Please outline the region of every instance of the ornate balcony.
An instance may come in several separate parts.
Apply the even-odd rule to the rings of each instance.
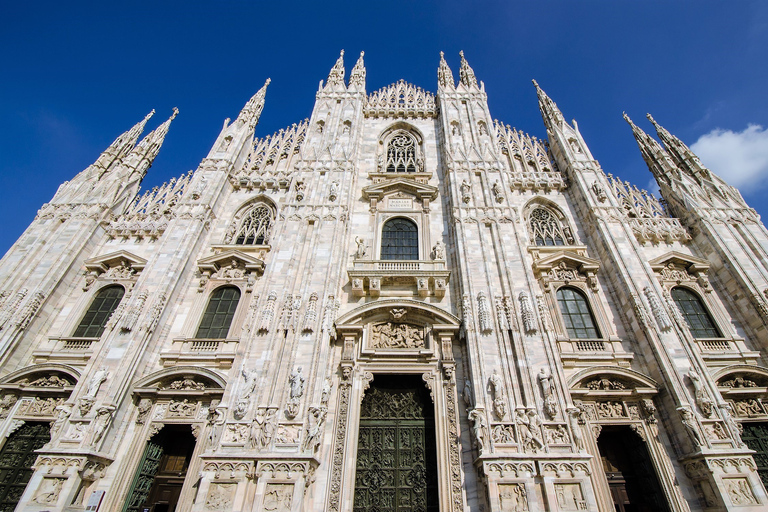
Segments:
[[[352,291],[354,296],[364,296],[368,294],[373,297],[377,297],[382,294],[382,288],[388,288],[400,296],[405,288],[415,287],[417,294],[422,297],[433,295],[441,299],[445,294],[446,287],[450,276],[450,271],[446,270],[445,260],[354,260],[353,268],[348,270],[348,275],[352,283]],[[390,295],[385,290],[384,295]]]

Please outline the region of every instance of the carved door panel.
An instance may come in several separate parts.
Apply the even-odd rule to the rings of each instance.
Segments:
[[[756,452],[753,456],[757,466],[758,473],[764,485],[768,488],[768,423],[761,422],[757,423],[744,422],[743,427],[742,440],[746,443],[748,447]]]
[[[156,440],[148,441],[138,468],[124,508],[124,512],[139,512],[148,497],[157,473],[163,453],[162,445]]]
[[[50,439],[50,428],[48,424],[40,423],[25,423],[18,430],[11,434],[0,452],[0,512],[13,512],[29,481],[33,472],[31,468],[37,457],[34,451],[43,447]]]
[[[354,500],[354,512],[376,511],[381,512],[425,512],[438,510],[434,417],[433,407],[423,386],[415,386],[405,389],[401,387],[387,388],[387,379],[377,376],[376,380],[386,381],[367,393],[361,406],[361,412]],[[406,377],[406,382],[412,380]]]

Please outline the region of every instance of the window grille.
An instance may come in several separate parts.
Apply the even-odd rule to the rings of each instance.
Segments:
[[[255,206],[246,213],[240,224],[235,243],[238,245],[258,245],[267,244],[269,240],[270,230],[272,226],[273,214],[272,209],[262,203]]]
[[[694,338],[718,338],[722,337],[714,322],[697,295],[686,289],[682,288],[673,288],[671,291],[671,296],[684,317]]]
[[[218,288],[212,294],[195,337],[198,339],[222,339],[226,338],[240,298],[240,290],[234,287],[227,286]]]
[[[384,224],[382,232],[382,239],[381,260],[419,260],[418,243],[418,231],[415,223],[407,219],[401,218],[396,218],[388,221]]]
[[[545,208],[540,207],[535,209],[530,213],[529,220],[530,228],[534,241],[537,246],[560,246],[565,245],[565,238],[561,224],[552,212]]]
[[[586,298],[581,292],[575,289],[567,287],[562,287],[557,292],[557,297],[558,303],[569,338],[584,339],[600,338],[593,316]]]
[[[99,338],[103,333],[110,317],[118,306],[124,295],[124,288],[120,286],[109,286],[98,291],[75,331],[72,337],[79,338]]]
[[[391,138],[388,144],[387,151],[387,157],[386,172],[416,172],[416,150],[414,138],[404,133],[398,133]]]

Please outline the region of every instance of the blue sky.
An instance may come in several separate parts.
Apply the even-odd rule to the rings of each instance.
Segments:
[[[0,254],[4,253],[30,223],[39,207],[53,196],[58,185],[88,166],[113,139],[155,107],[157,114],[146,128],[155,128],[177,106],[181,111],[144,183],[145,189],[197,167],[228,117],[233,117],[268,76],[272,78],[257,136],[266,135],[310,115],[319,80],[324,79],[343,47],[348,71],[361,50],[365,51],[368,93],[402,78],[426,89],[436,92],[436,72],[441,49],[458,77],[459,50],[464,50],[479,79],[484,81],[493,117],[539,137],[546,135],[530,80],[535,78],[570,120],[575,118],[593,153],[606,171],[646,188],[651,178],[621,113],[625,110],[646,132],[652,129],[643,116],[650,111],[661,124],[699,151],[704,162],[728,181],[740,187],[748,202],[766,219],[768,208],[763,199],[768,183],[768,58],[768,3],[763,1],[627,1],[621,0],[509,1],[339,2],[169,1],[145,2],[3,2],[0,12],[0,183],[2,192]]]

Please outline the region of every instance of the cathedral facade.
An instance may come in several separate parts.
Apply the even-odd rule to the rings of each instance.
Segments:
[[[458,82],[441,54],[436,94],[402,81],[368,94],[362,53],[347,78],[342,54],[318,91],[311,117],[263,138],[254,136],[269,80],[224,128],[198,169],[142,194],[138,188],[178,112],[142,138],[149,116],[121,136],[89,167],[61,186],[0,263],[0,511],[231,512],[274,511],[759,511],[768,503],[768,231],[738,192],[702,164],[688,147],[649,117],[658,140],[626,118],[664,201],[602,170],[579,131],[534,81],[548,140],[540,140],[492,119],[484,87],[462,54]]]

